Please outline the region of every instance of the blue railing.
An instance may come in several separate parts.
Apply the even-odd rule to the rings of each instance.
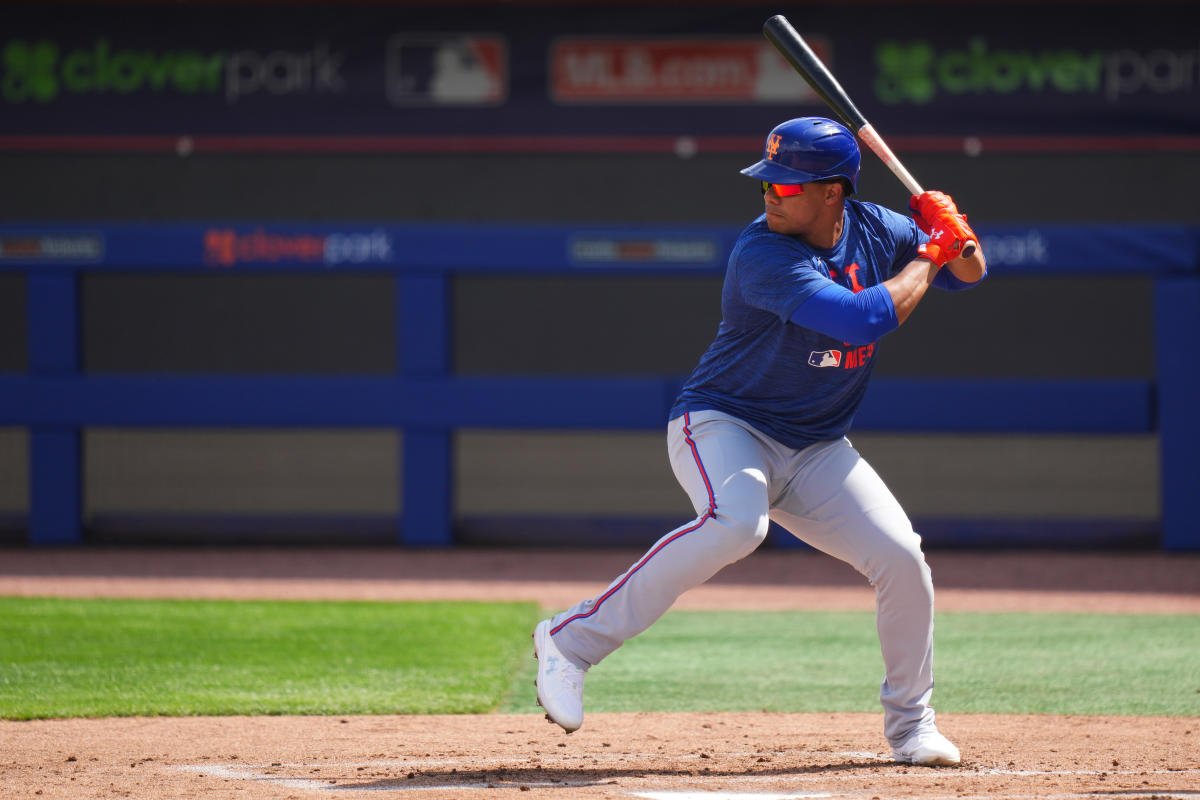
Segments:
[[[25,374],[0,374],[0,425],[27,427],[30,457],[29,539],[34,545],[71,544],[82,541],[82,430],[88,426],[359,426],[403,428],[403,460],[421,469],[406,469],[402,487],[402,543],[437,547],[452,544],[452,434],[459,427],[518,428],[660,429],[679,384],[679,376],[637,378],[456,376],[451,363],[451,279],[456,274],[720,274],[737,229],[712,227],[373,225],[255,225],[213,224],[0,226],[0,270],[26,274],[28,367]],[[1158,433],[1161,442],[1163,547],[1173,550],[1200,550],[1200,473],[1195,456],[1200,448],[1200,264],[1197,228],[1182,225],[1090,226],[994,226],[980,229],[994,274],[1129,274],[1154,278],[1156,373],[1154,380],[1013,380],[875,379],[855,421],[858,429],[976,432]],[[99,272],[375,272],[395,275],[398,368],[393,376],[252,376],[88,373],[83,368],[80,349],[79,274]],[[1096,325],[1121,325],[1120,319],[1103,319]]]

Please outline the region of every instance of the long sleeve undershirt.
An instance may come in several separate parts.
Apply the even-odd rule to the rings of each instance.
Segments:
[[[852,344],[858,345],[872,343],[898,327],[899,323],[890,293],[883,285],[877,285],[855,293],[837,284],[830,283],[805,300],[791,315],[790,322]]]

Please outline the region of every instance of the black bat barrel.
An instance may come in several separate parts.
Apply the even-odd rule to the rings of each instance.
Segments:
[[[845,91],[800,35],[783,15],[775,15],[764,22],[763,35],[770,41],[847,126],[855,132],[867,124],[867,120],[850,99]]]

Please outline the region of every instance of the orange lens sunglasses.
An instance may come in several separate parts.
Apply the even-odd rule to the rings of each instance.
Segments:
[[[772,183],[765,181],[761,181],[761,188],[763,195],[773,187],[778,197],[787,197],[799,195],[804,193],[803,185],[799,184],[784,184]]]

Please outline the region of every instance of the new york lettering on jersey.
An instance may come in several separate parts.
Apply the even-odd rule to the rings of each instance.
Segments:
[[[846,267],[844,271],[840,271],[835,267],[829,266],[830,278],[844,285],[856,294],[868,288],[861,284],[858,276],[861,269],[860,265],[855,262]],[[845,279],[841,278],[844,273]]]

